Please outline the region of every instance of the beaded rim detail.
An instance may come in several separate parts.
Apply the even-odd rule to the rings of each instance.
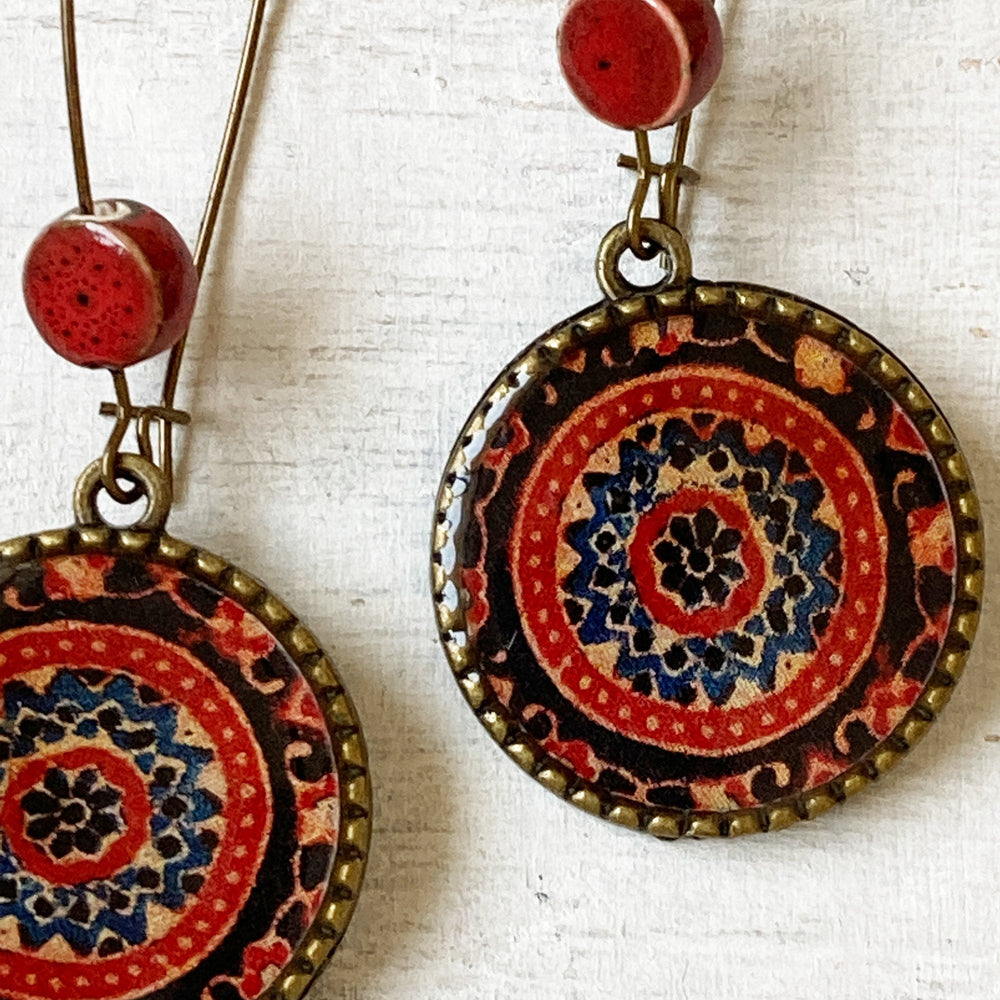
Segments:
[[[370,846],[372,805],[366,745],[355,708],[334,667],[311,631],[262,583],[220,557],[160,532],[82,527],[74,527],[24,536],[0,543],[0,575],[23,564],[66,555],[88,554],[143,557],[180,569],[193,578],[213,586],[263,623],[306,678],[323,712],[340,780],[340,824],[337,848],[327,888],[319,912],[281,974],[261,995],[261,1000],[301,1000],[335,952],[351,920],[363,882]]]
[[[927,392],[895,356],[847,320],[803,298],[760,286],[732,283],[691,283],[686,287],[599,303],[554,327],[516,356],[487,390],[468,419],[450,455],[438,493],[432,536],[431,581],[439,636],[458,685],[483,726],[511,759],[542,785],[583,810],[628,828],[642,830],[662,839],[728,837],[780,829],[821,814],[873,782],[893,767],[923,736],[949,700],[964,667],[978,626],[984,581],[984,542],[978,500],[967,463],[948,423]],[[470,469],[491,427],[501,417],[514,393],[527,381],[551,372],[567,349],[597,336],[629,329],[634,323],[692,312],[737,315],[809,335],[837,349],[898,402],[920,431],[946,488],[955,531],[958,558],[954,610],[938,660],[917,700],[890,734],[839,776],[812,789],[756,807],[723,811],[701,811],[636,806],[584,780],[546,752],[490,690],[483,677],[472,645],[452,548],[460,497],[454,486]]]

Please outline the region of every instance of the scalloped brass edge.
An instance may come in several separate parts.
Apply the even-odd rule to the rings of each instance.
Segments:
[[[309,683],[321,707],[337,767],[340,790],[340,818],[337,848],[326,892],[318,914],[278,979],[262,995],[260,1000],[301,1000],[338,947],[354,912],[365,874],[371,838],[372,800],[366,746],[357,713],[330,659],[323,653],[317,638],[263,583],[214,554],[157,531],[146,532],[101,528],[73,527],[0,542],[0,578],[19,565],[48,558],[81,553],[141,556],[176,567],[214,587],[261,620],[269,629]]]
[[[500,374],[474,409],[448,459],[437,496],[432,537],[431,582],[440,640],[458,684],[481,724],[519,767],[555,794],[588,813],[665,840],[688,838],[726,838],[782,829],[816,817],[865,788],[897,764],[922,737],[944,707],[964,669],[979,620],[984,581],[984,539],[979,503],[968,466],[948,422],[925,389],[891,352],[847,320],[804,298],[765,287],[748,284],[693,281],[684,287],[594,305],[546,332],[518,355]],[[468,467],[464,452],[473,432],[487,429],[490,410],[522,382],[516,371],[534,377],[558,364],[560,349],[650,319],[660,319],[694,310],[735,313],[812,335],[842,352],[853,364],[884,388],[911,418],[927,444],[948,493],[959,559],[955,609],[935,669],[917,701],[888,736],[837,777],[812,789],[753,808],[712,812],[640,807],[586,783],[540,747],[485,686],[474,653],[453,634],[467,632],[460,585],[443,567],[442,553],[453,535],[447,516],[454,500],[453,485]],[[456,608],[447,607],[443,589],[451,581],[461,595]]]

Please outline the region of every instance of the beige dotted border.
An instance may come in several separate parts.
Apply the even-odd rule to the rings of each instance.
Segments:
[[[978,502],[968,466],[947,422],[926,392],[895,356],[847,321],[810,302],[772,289],[739,284],[693,283],[687,287],[602,303],[552,329],[518,356],[487,391],[469,419],[449,459],[438,495],[432,543],[431,577],[439,635],[459,685],[480,721],[506,753],[541,784],[590,814],[667,839],[683,837],[725,837],[785,828],[800,820],[811,819],[864,788],[893,767],[920,739],[951,697],[953,687],[961,675],[978,625],[984,582],[984,543]],[[458,482],[467,480],[471,465],[466,452],[493,425],[511,394],[528,381],[555,368],[564,352],[597,336],[627,331],[634,323],[694,312],[736,315],[814,337],[836,348],[896,399],[918,427],[946,485],[956,533],[958,560],[954,614],[936,666],[919,698],[890,735],[840,776],[815,788],[757,808],[723,811],[693,811],[639,807],[585,781],[548,754],[520,725],[484,682],[467,630],[463,597],[455,601],[448,592],[463,594],[461,583],[446,565],[445,553],[451,543]]]
[[[301,1000],[339,944],[353,914],[364,877],[370,842],[372,806],[366,747],[356,711],[329,658],[322,651],[313,633],[297,620],[293,613],[257,580],[217,556],[161,533],[100,528],[71,528],[22,537],[0,544],[0,581],[16,566],[48,558],[83,553],[136,556],[173,566],[221,591],[258,618],[270,631],[306,677],[321,706],[334,752],[340,783],[340,832],[331,877],[320,911],[278,979],[262,995],[262,1000]]]

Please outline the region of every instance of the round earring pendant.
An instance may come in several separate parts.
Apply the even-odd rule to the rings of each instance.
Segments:
[[[161,533],[78,527],[0,544],[0,965],[3,995],[10,1000],[251,1000],[260,996],[299,1000],[336,947],[351,917],[363,877],[369,838],[370,797],[364,741],[352,705],[312,634],[262,585],[224,561]]]
[[[848,322],[800,298],[753,286],[693,283],[686,288],[601,304],[551,330],[511,363],[478,404],[452,453],[438,499],[431,570],[440,632],[457,680],[480,720],[511,757],[544,785],[593,814],[664,837],[733,835],[775,829],[815,816],[876,779],[919,739],[950,697],[975,633],[983,582],[982,536],[972,479],[952,432],[928,395],[896,358]]]

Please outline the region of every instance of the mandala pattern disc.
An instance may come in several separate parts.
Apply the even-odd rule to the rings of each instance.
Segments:
[[[982,581],[977,511],[968,472],[949,428],[925,393],[896,360],[847,323],[803,301],[762,289],[706,285],[596,308],[552,331],[512,364],[479,406],[454,453],[440,496],[434,570],[443,639],[461,683],[484,723],[519,762],[551,787],[592,811],[667,836],[774,828],[814,814],[873,779],[916,740],[947,698],[974,632]]]
[[[367,784],[360,730],[332,669],[308,632],[259,584],[217,559],[163,536],[79,529],[0,546],[0,993],[3,1000],[251,1000],[262,995],[299,998],[344,929],[358,888],[367,842]]]

